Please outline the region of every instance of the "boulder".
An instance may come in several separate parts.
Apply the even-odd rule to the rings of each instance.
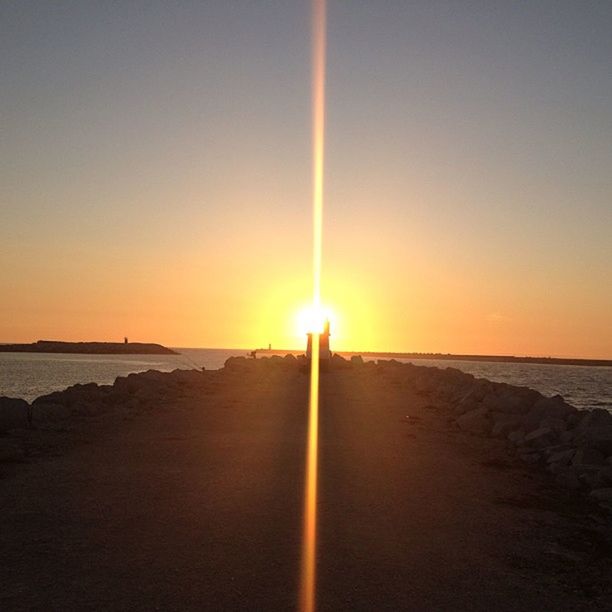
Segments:
[[[25,457],[24,449],[22,444],[18,443],[18,441],[3,437],[0,437],[0,463],[5,463],[22,461]]]
[[[520,429],[508,434],[507,438],[510,442],[516,446],[523,444],[525,438],[525,434],[524,430]]]
[[[171,380],[182,386],[201,386],[206,380],[205,374],[202,370],[189,369],[176,369],[170,373]],[[139,380],[136,384],[136,388],[143,386],[147,387],[147,381]],[[278,357],[279,361],[283,361],[281,357]]]
[[[32,405],[32,423],[35,427],[44,426],[57,421],[61,421],[69,418],[73,413],[73,408],[65,404],[50,403],[35,401]]]
[[[600,502],[612,503],[612,487],[608,487],[604,488],[593,489],[590,493],[590,497]]]
[[[612,484],[612,465],[607,465],[601,469],[599,473],[603,481],[607,484]]]
[[[612,456],[612,426],[600,429],[591,429],[577,433],[577,438],[586,446],[595,448],[599,451],[606,457]]]
[[[84,403],[95,403],[101,400],[102,396],[107,392],[106,388],[101,388],[95,383],[89,383],[85,384],[77,384],[69,387],[62,391],[53,392],[39,397],[34,400],[33,406],[41,403],[63,405],[70,407],[76,407]]]
[[[542,458],[541,454],[537,452],[533,452],[530,448],[529,452],[519,452],[519,457],[524,463],[531,464],[535,464],[539,462]]]
[[[557,433],[561,433],[567,429],[567,425],[564,419],[555,417],[545,417],[540,423],[540,428],[547,427],[551,429]]]
[[[155,383],[159,385],[166,384],[169,378],[169,373],[151,369],[136,375],[142,380],[145,380],[150,383]]]
[[[243,356],[238,357],[229,357],[224,363],[224,369],[231,371],[242,371],[248,369],[251,362],[256,361],[255,359],[251,360],[247,360],[247,358]]]
[[[581,489],[583,485],[582,484],[579,479],[576,470],[570,467],[558,473],[557,474],[555,480],[558,484],[567,489],[575,491]]]
[[[533,409],[541,412],[543,418],[549,417],[565,419],[571,414],[573,414],[577,412],[576,408],[566,403],[562,396],[556,395],[549,398],[544,397],[533,404]]]
[[[605,487],[606,483],[601,474],[600,469],[596,466],[585,466],[578,466],[578,477],[581,483],[588,489],[595,489]]]
[[[496,413],[492,413],[492,416],[494,424],[491,432],[494,437],[507,437],[508,434],[516,430],[521,424],[521,420],[520,416],[510,414]]]
[[[456,419],[456,422],[461,430],[473,433],[483,434],[488,432],[490,429],[490,422],[487,417],[488,411],[486,408],[477,408],[466,413]]]
[[[602,453],[595,448],[579,448],[576,452],[572,460],[572,465],[603,465],[605,458]]]
[[[350,359],[350,363],[354,366],[358,366],[363,365],[364,361],[362,356],[360,355],[352,355]]]
[[[331,358],[331,365],[333,369],[346,369],[351,367],[350,362],[337,353],[334,353]]]
[[[568,465],[574,456],[577,450],[573,449],[561,450],[554,452],[548,456],[547,461],[548,464],[552,464],[557,463],[563,465]]]
[[[30,427],[31,419],[30,405],[23,399],[4,397],[0,397],[0,431],[5,431],[13,429]]]
[[[542,448],[554,444],[557,440],[557,436],[551,428],[543,427],[535,430],[525,435],[524,444],[536,448]]]
[[[490,394],[483,399],[483,404],[491,407],[492,410],[503,413],[515,415],[525,415],[540,395],[536,392],[528,389],[513,387],[508,385],[500,389],[494,398]]]
[[[561,396],[557,395],[550,398],[543,397],[534,403],[529,412],[525,415],[524,426],[526,431],[532,431],[542,427],[541,423],[547,419],[554,419],[565,420],[571,414],[577,412],[575,408],[566,403]]]
[[[585,411],[580,419],[579,423],[577,425],[577,430],[580,432],[584,432],[590,430],[599,430],[612,428],[612,414],[606,410],[599,408],[589,411]]]

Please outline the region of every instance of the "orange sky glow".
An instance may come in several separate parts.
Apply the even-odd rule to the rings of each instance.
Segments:
[[[209,3],[173,11],[163,6],[143,12],[119,4],[65,12],[40,4],[32,14],[19,3],[4,7],[3,53],[5,86],[0,93],[3,120],[0,173],[0,342],[30,342],[38,339],[158,342],[173,347],[305,349],[302,313],[313,301],[312,170],[313,135],[311,105],[310,2],[285,4]],[[422,352],[612,358],[611,198],[612,132],[609,33],[596,15],[566,6],[555,24],[541,17],[538,6],[482,8],[478,14],[400,2],[374,10],[371,3],[330,3],[328,25],[325,173],[320,289],[321,303],[332,311],[331,350]]]

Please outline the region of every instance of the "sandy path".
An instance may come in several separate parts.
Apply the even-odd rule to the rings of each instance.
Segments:
[[[208,388],[171,405],[160,405],[124,421],[116,415],[96,423],[89,421],[67,436],[81,441],[63,452],[8,471],[0,482],[2,504],[0,609],[125,610],[292,610],[297,600],[304,459],[307,413],[307,379],[302,373],[278,371],[257,382],[230,373],[212,374]],[[349,371],[322,375],[320,451],[320,521],[318,605],[320,610],[551,610],[610,609],[610,592],[602,577],[607,561],[601,558],[591,523],[558,513],[560,494],[542,489],[545,479],[507,462],[493,442],[456,433],[436,411],[425,408],[398,383]],[[407,423],[405,414],[420,418]]]

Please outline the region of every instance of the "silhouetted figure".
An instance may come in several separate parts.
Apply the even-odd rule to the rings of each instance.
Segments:
[[[124,344],[128,344],[128,337],[124,337]]]

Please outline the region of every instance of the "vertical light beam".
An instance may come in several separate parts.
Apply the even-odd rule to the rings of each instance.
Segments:
[[[312,111],[313,217],[313,312],[319,311],[321,306],[322,223],[323,203],[324,138],[325,118],[325,76],[326,54],[326,0],[312,0]],[[312,332],[312,342],[307,449],[304,495],[304,517],[300,605],[301,612],[314,612],[316,596],[317,503],[318,436],[319,390],[319,333]]]
[[[313,0],[313,21],[312,64],[313,68],[312,79],[312,127],[313,199],[313,304],[316,309],[320,308],[321,298],[322,237],[323,189],[324,161],[325,111],[325,77],[326,55],[326,0]]]
[[[318,437],[318,405],[319,383],[319,334],[312,333],[310,393],[306,467],[304,494],[304,514],[300,608],[301,612],[314,612],[315,608],[316,578],[317,506]]]

